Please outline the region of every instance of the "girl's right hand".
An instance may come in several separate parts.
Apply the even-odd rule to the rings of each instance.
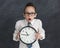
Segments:
[[[16,39],[19,39],[20,35],[20,32],[18,32],[16,36]]]

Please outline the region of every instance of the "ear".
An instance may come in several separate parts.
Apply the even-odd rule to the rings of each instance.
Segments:
[[[23,12],[23,17],[25,17],[24,13]]]
[[[37,12],[35,15],[36,18],[37,14]]]

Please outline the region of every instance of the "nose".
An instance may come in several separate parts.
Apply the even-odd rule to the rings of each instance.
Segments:
[[[27,15],[30,16],[31,16],[31,14]]]

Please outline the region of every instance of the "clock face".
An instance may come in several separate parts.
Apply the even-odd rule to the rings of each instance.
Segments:
[[[23,27],[20,32],[20,39],[23,43],[27,44],[31,44],[35,42],[36,40],[35,35],[36,31],[33,27],[27,26],[25,27]]]

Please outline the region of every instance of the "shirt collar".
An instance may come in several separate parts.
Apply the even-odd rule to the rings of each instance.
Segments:
[[[31,22],[32,26],[35,20],[34,18]],[[25,22],[28,23],[28,22],[25,18]]]

